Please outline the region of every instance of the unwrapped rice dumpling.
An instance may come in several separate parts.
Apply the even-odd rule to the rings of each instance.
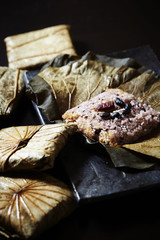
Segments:
[[[77,128],[75,124],[68,124],[58,123],[56,124],[52,124],[41,126],[24,126],[5,128],[0,131],[0,171],[5,172],[3,171],[16,170],[24,170],[31,169],[44,170],[53,167],[55,159],[61,150],[64,146],[66,142],[68,135],[73,133]]]
[[[8,175],[0,176],[0,225],[4,228],[4,232],[8,232],[12,236],[17,236],[24,239],[32,238],[37,237],[41,233],[68,215],[73,211],[76,206],[76,202],[72,193],[70,189],[64,183],[57,179],[49,175],[43,174],[39,174],[34,172],[26,173],[22,175],[17,173]]]
[[[63,115],[63,119],[67,122],[75,122],[77,125],[79,130],[83,133],[88,137],[99,141],[102,143],[107,144],[111,146],[121,146],[127,143],[132,143],[138,140],[142,137],[147,135],[160,124],[160,113],[155,110],[150,106],[137,99],[131,94],[115,88],[116,89],[109,89],[93,98],[69,110]]]

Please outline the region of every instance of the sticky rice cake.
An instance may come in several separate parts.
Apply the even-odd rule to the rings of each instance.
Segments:
[[[133,95],[123,91],[119,89],[108,89],[107,91],[102,93],[91,99],[69,110],[64,113],[63,118],[66,122],[76,122],[79,129],[82,133],[90,138],[112,146],[122,145],[128,143],[132,143],[138,140],[140,137],[145,136],[150,133],[153,129],[157,127],[160,122],[160,113],[155,110],[150,106],[140,100],[136,99]]]

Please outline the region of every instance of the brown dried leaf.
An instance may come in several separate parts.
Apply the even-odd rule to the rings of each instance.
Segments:
[[[69,32],[70,26],[66,25],[56,25],[58,26],[53,26],[38,30],[28,32],[11,36],[6,37],[4,40],[6,44],[8,61],[10,67],[15,68],[22,69],[26,69],[30,67],[34,67],[34,66],[43,64],[43,63],[47,62],[56,56],[63,53],[71,54],[76,55],[76,54]]]
[[[39,79],[42,79],[49,84],[52,90],[55,100],[58,105],[60,116],[67,110],[95,96],[104,91],[109,87],[114,87],[119,86],[120,83],[125,82],[138,75],[139,73],[137,70],[123,66],[119,68],[108,66],[104,64],[95,61],[87,60],[83,62],[77,62],[71,63],[65,66],[59,67],[48,67],[39,73],[29,84],[32,88],[32,81],[35,86],[35,81],[39,81]],[[38,99],[39,97],[39,102],[41,102],[41,95],[37,94]],[[41,104],[42,111],[43,109]],[[45,107],[44,110],[45,113]]]
[[[37,236],[47,228],[55,224],[61,219],[71,213],[75,206],[75,200],[72,193],[66,185],[57,179],[51,176],[42,174],[34,173],[30,173],[30,175],[23,174],[23,176],[17,175],[0,176],[0,223],[4,228],[12,233],[17,235],[22,238],[28,239],[28,238]]]
[[[149,104],[155,109],[159,111],[160,111],[160,78],[153,74],[144,73],[139,76],[135,78],[130,81],[120,85],[119,88],[127,92],[131,93],[138,98],[138,97],[142,99],[145,102]]]
[[[0,171],[7,171],[13,169],[17,170],[24,169],[31,169],[35,168],[41,170],[47,169],[53,167],[54,161],[58,154],[65,144],[68,136],[68,134],[72,134],[76,129],[76,125],[70,124],[65,124],[62,123],[58,124],[53,124],[41,126],[28,126],[5,128],[0,131]]]
[[[0,118],[10,115],[17,105],[19,99],[24,89],[24,85],[23,76],[24,71],[16,70],[11,69],[7,67],[0,67]]]
[[[127,144],[123,145],[123,147],[140,153],[154,157],[159,158],[160,160],[160,131],[158,128],[158,132],[155,135],[155,136],[137,143],[131,144]]]

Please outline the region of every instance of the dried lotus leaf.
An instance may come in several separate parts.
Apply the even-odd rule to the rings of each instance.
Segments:
[[[21,96],[24,90],[25,84],[24,86],[23,75],[24,71],[18,70],[14,70],[7,67],[0,67],[0,119],[6,117],[8,117],[13,111],[16,107]]]
[[[138,75],[139,73],[136,69],[130,68],[123,66],[119,68],[108,66],[99,62],[88,60],[82,62],[76,61],[65,66],[59,67],[52,67],[50,66],[41,71],[39,74],[30,81],[29,86],[27,93],[33,100],[37,99],[37,106],[39,102],[41,103],[40,107],[43,113],[51,120],[50,116],[53,116],[54,109],[48,108],[51,113],[47,112],[46,114],[46,107],[55,101],[57,102],[58,107],[60,115],[61,115],[67,110],[95,96],[104,91],[109,87],[117,87],[120,83],[128,81],[132,78]],[[49,101],[48,105],[40,92],[37,92],[35,88],[35,82],[37,83],[41,80],[47,82],[52,90],[53,96],[53,101]],[[32,89],[32,85],[34,86]]]
[[[138,97],[142,99],[145,102],[149,104],[155,109],[159,111],[160,111],[160,92],[159,94],[160,88],[160,79],[157,75],[153,74],[144,73],[139,76],[135,78],[128,82],[124,83],[119,86],[119,88],[127,92],[131,93],[138,98]]]
[[[121,147],[112,147],[105,145],[103,145],[109,154],[112,161],[115,167],[127,167],[137,169],[147,169],[155,166],[157,162],[157,160],[156,159],[152,159],[148,158],[142,154],[136,153],[135,151],[131,151]],[[130,145],[129,143],[128,146]]]
[[[152,107],[159,111],[160,111],[160,105],[159,96],[160,98],[159,90],[160,82],[155,74],[148,74],[149,71],[145,68],[141,68],[141,66],[133,61],[134,62],[129,63],[129,66],[133,67],[139,71],[139,75],[138,73],[137,76],[133,74],[129,80],[125,82],[126,81],[119,82],[120,86],[118,87],[120,88],[127,92],[132,93],[136,96],[136,97],[141,98],[146,102],[152,105]],[[122,166],[125,166],[134,167],[138,169],[141,168],[147,168],[155,165],[155,161],[151,161],[151,162],[145,159],[142,159],[145,161],[141,161],[141,156],[135,156],[136,152],[137,151],[132,152],[124,148],[122,153],[126,152],[125,156],[126,155],[125,159],[123,158],[123,154],[122,155],[118,155]],[[78,60],[77,60],[70,56],[59,56],[52,62],[51,62],[42,69],[45,70],[45,67],[56,67],[57,63],[59,67],[66,64],[76,63],[76,61],[80,61],[79,62],[87,60],[95,60],[99,62],[102,62],[106,64],[106,58],[108,62],[107,64],[112,66],[111,60],[112,62],[112,58],[110,59],[104,57],[104,59],[100,57],[100,58],[89,53],[85,56]],[[133,156],[133,160],[130,164],[130,159],[127,155],[128,151]],[[114,61],[113,60],[113,65],[118,64],[119,64],[120,67],[122,62],[120,61],[123,59],[118,59],[121,60],[116,62]],[[37,79],[33,79],[34,82],[38,81],[40,78],[37,77]],[[107,83],[112,83],[112,78],[108,77],[107,80],[110,78],[110,82]],[[146,58],[146,50],[145,52],[145,60]],[[142,61],[141,61],[143,65],[143,62],[145,63],[146,62]],[[137,162],[135,163],[135,158]],[[37,93],[35,96],[37,97]],[[40,79],[43,80],[43,78]],[[32,81],[31,84],[32,86]],[[84,85],[83,88],[84,90]]]
[[[143,96],[144,101],[151,105],[152,107],[158,111],[160,111],[160,80],[158,81],[153,84],[148,92],[146,92],[145,96]]]
[[[0,134],[0,155],[1,167],[0,167],[2,171],[5,171],[5,167],[7,163],[7,162],[12,155],[13,154],[19,149],[25,146],[26,142],[30,140],[31,137],[39,130],[41,126],[29,126],[24,127],[12,127],[4,129],[1,129]]]
[[[19,170],[36,169],[40,170],[44,170],[53,167],[55,159],[65,144],[67,140],[68,135],[73,133],[76,129],[76,125],[70,124],[65,124],[62,123],[58,124],[52,124],[41,126],[31,126],[13,127],[2,129],[0,132],[0,171]]]
[[[24,69],[38,65],[44,64],[59,54],[64,53],[76,55],[76,54],[69,32],[70,27],[67,25],[60,25],[56,26],[53,26],[46,28],[29,32],[16,35],[7,37],[4,40],[6,45],[9,67],[21,69]]]
[[[26,174],[21,175],[17,173],[16,174],[0,176],[0,222],[4,229],[12,234],[24,239],[33,238],[37,236],[48,228],[55,224],[63,218],[69,215],[74,209],[76,205],[76,202],[72,193],[70,189],[64,183],[57,179],[49,175],[30,172]]]
[[[66,65],[70,63],[77,62],[83,62],[86,60],[91,60],[95,61],[100,62],[106,65],[117,67],[125,66],[133,68],[139,70],[137,71],[141,70],[141,66],[142,67],[138,62],[131,58],[119,58],[111,57],[104,55],[98,55],[91,51],[88,51],[87,53],[82,56],[63,54],[61,54],[57,56],[53,59],[44,65],[41,70],[43,70],[48,67],[50,66],[53,67],[60,67]]]
[[[155,136],[143,141],[133,144],[127,144],[123,145],[123,147],[134,151],[136,152],[140,152],[140,153],[154,157],[160,159],[160,131],[158,128],[158,133],[155,134]]]

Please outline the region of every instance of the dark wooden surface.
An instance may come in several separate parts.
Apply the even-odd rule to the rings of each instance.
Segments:
[[[71,24],[71,37],[78,53],[82,54],[89,50],[99,54],[106,54],[115,51],[137,47],[149,43],[157,55],[160,59],[160,53],[159,8],[158,1],[131,1],[85,0],[52,1],[46,0],[29,0],[25,1],[19,0],[13,1],[4,1],[1,3],[0,26],[0,65],[7,65],[7,61],[5,45],[3,39],[8,36],[59,24]],[[160,197],[160,187],[158,186],[153,188],[112,199],[81,205],[71,216],[64,220],[42,235],[39,239],[48,239],[60,240],[64,239],[89,240],[142,240],[159,239],[160,233],[160,211],[159,207]]]

